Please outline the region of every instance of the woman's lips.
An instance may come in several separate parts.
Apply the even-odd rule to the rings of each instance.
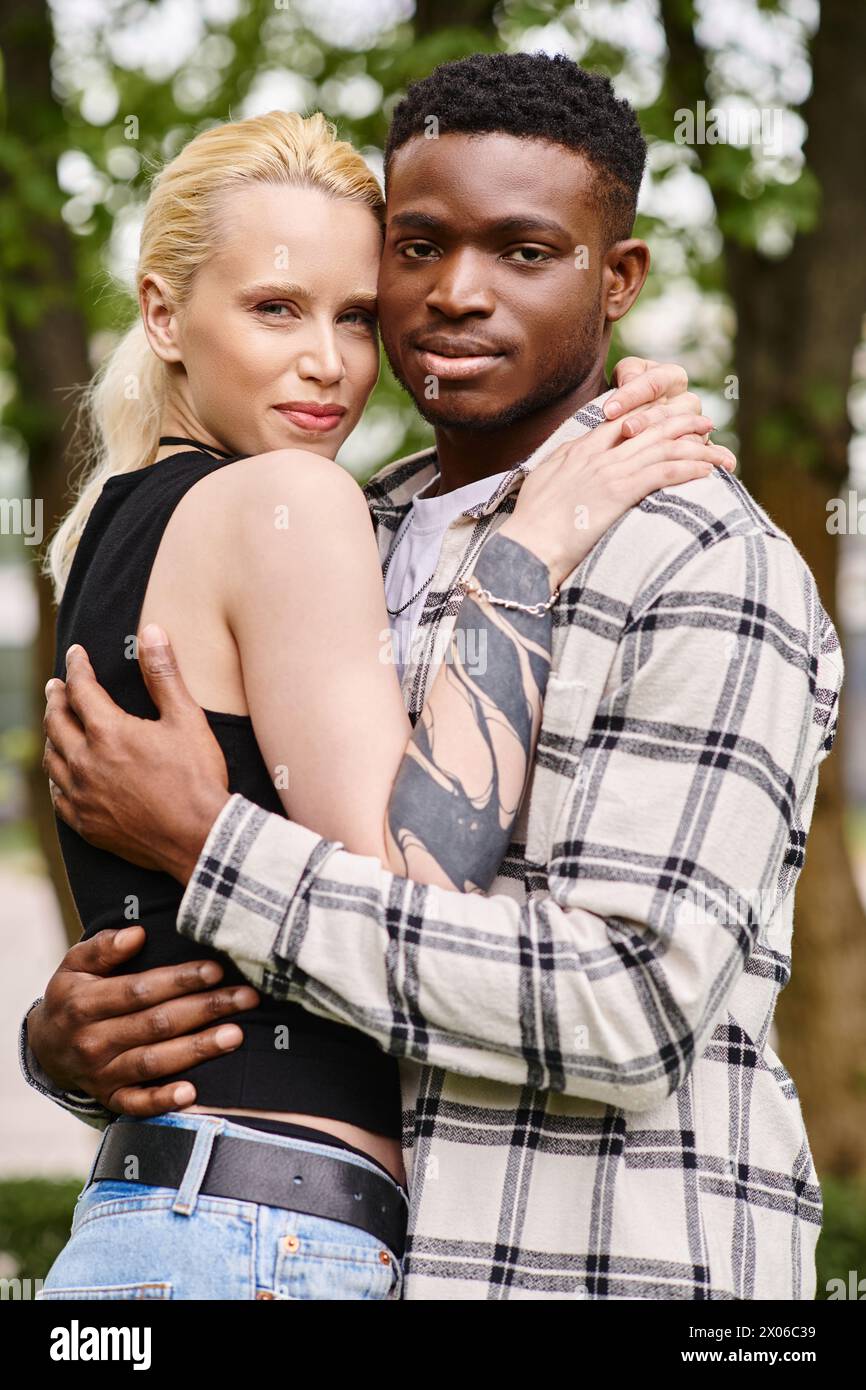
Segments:
[[[461,356],[446,356],[426,349],[415,349],[421,364],[427,374],[448,380],[456,380],[472,378],[488,370],[502,359],[502,354],[477,354]]]
[[[277,406],[275,409],[286,419],[292,422],[296,427],[311,433],[325,433],[340,425],[346,411],[334,411],[330,413],[315,413],[299,408],[292,408]]]

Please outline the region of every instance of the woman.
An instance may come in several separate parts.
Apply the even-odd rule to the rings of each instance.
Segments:
[[[155,713],[135,661],[135,634],[153,617],[168,627],[190,690],[203,707],[228,762],[229,787],[419,881],[483,891],[505,849],[527,776],[550,660],[550,612],[555,590],[612,522],[649,491],[730,465],[728,452],[703,442],[711,424],[686,397],[677,413],[628,440],[617,422],[560,451],[525,480],[513,513],[479,553],[472,578],[494,596],[466,595],[457,622],[496,630],[495,657],[513,677],[508,712],[490,702],[483,683],[459,663],[443,664],[413,734],[391,663],[379,659],[387,625],[380,567],[363,493],[333,458],[359,419],[378,372],[375,295],[383,210],[379,188],[358,153],[335,137],[323,118],[272,114],[200,134],[157,178],[146,209],[138,275],[141,315],[105,368],[91,400],[102,453],[52,544],[49,563],[61,598],[57,653],[76,641],[87,647],[100,681],[124,708],[145,718]],[[197,1105],[154,1120],[111,1124],[75,1213],[72,1238],[48,1275],[43,1298],[398,1298],[405,1204],[396,1063],[364,1036],[296,1006],[268,998],[241,1016],[245,1043],[229,1055],[196,1068]],[[200,956],[201,950],[175,934],[179,884],[86,844],[60,822],[64,858],[87,936],[124,918],[142,922],[148,938],[136,970]],[[460,863],[446,867],[395,794],[414,764],[433,768],[465,790],[486,833],[462,836]],[[435,816],[457,815],[467,798],[437,803]],[[583,530],[573,524],[578,504],[592,520]],[[518,546],[523,588],[511,578]]]

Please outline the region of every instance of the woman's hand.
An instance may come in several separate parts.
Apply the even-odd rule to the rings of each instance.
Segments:
[[[674,363],[660,363],[653,360],[630,356],[621,359],[611,374],[611,382],[615,389],[604,403],[603,412],[608,419],[620,418],[628,412],[637,408],[670,401],[688,391],[688,375],[681,365]],[[695,396],[697,411],[701,409],[700,403]]]
[[[514,512],[499,530],[532,551],[548,566],[552,587],[559,587],[614,522],[651,492],[709,475],[717,464],[732,472],[737,462],[729,450],[706,440],[713,423],[694,409],[694,397],[685,394],[668,404],[657,405],[640,412],[640,431],[634,434],[634,414],[628,421],[618,420],[606,423],[579,439],[562,445],[528,474],[522,485]]]

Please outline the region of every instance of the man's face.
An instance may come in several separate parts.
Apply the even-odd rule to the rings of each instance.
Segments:
[[[396,151],[389,170],[386,238],[378,285],[381,333],[394,372],[431,424],[455,428],[495,428],[519,420],[566,396],[603,367],[607,338],[608,307],[610,275],[594,191],[595,174],[582,156],[557,144],[495,133],[477,136],[449,134],[437,139],[415,138]]]

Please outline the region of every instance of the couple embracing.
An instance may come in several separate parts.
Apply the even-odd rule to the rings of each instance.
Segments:
[[[95,457],[78,499],[49,548],[59,603],[56,677],[48,686],[46,763],[68,875],[85,930],[21,1025],[21,1064],[30,1083],[104,1133],[63,1249],[40,1294],[47,1299],[811,1299],[822,1201],[794,1085],[769,1043],[776,997],[789,976],[794,896],[822,760],[832,747],[843,660],[803,558],[736,478],[680,368],[630,361],[610,389],[603,373],[612,327],[634,304],[650,268],[647,245],[631,235],[646,151],[636,116],[604,80],[559,57],[496,53],[445,64],[411,88],[395,110],[385,154],[386,203],[364,160],[323,121],[275,112],[201,133],[157,176],[146,207],[137,280],[140,314],[91,389]],[[379,331],[394,372],[435,432],[435,447],[382,468],[363,491],[334,460],[377,380]]]

